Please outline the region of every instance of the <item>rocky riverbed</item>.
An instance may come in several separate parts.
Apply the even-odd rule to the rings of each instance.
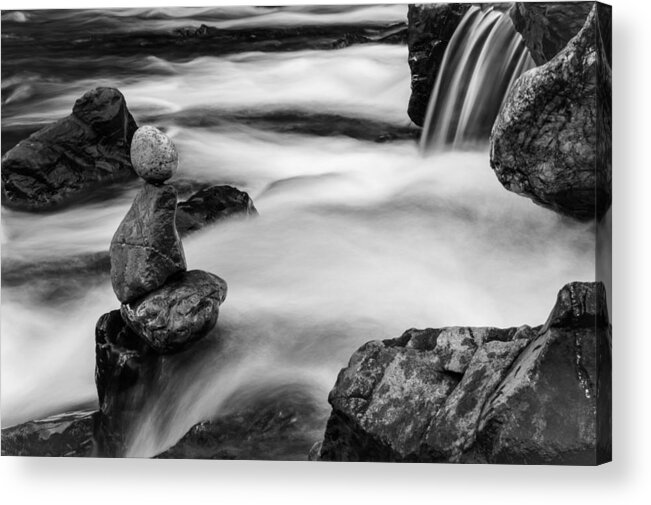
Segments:
[[[610,25],[609,10],[577,8],[563,15],[545,4],[483,5],[480,17],[474,5],[293,8],[172,9],[168,12],[94,10],[3,13],[2,338],[3,455],[444,462],[594,464],[610,459],[610,371],[612,340],[608,314]],[[450,146],[422,157],[416,142],[446,49],[467,18],[513,25],[537,66],[514,79],[489,136],[472,145]],[[560,88],[574,90],[567,104],[549,97]],[[546,142],[550,128],[568,142]],[[561,125],[555,119],[569,110],[577,112]],[[36,70],[25,70],[25,58],[41,63]]]

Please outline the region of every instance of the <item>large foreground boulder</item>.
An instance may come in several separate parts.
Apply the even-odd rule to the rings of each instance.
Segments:
[[[607,60],[604,39],[610,32],[610,7],[595,4],[580,32],[549,62],[522,75],[515,84],[506,99],[491,133],[490,163],[500,181],[507,189],[530,198],[538,204],[582,221],[602,218],[611,205],[611,70]]]
[[[111,278],[113,289],[118,299],[123,303],[129,303],[162,286],[171,275],[187,270],[182,244],[176,229],[175,218],[177,203],[177,194],[175,189],[170,185],[156,186],[146,183],[143,189],[137,194],[131,207],[115,233],[110,246]]]
[[[347,367],[341,371],[329,396],[332,411],[321,446],[314,449],[313,459],[336,461],[448,462],[536,464],[595,464],[610,460],[610,438],[611,364],[609,326],[603,285],[599,283],[572,283],[564,287],[546,324],[536,328],[453,328],[410,330],[397,339],[369,342],[354,353]]]
[[[122,305],[121,310],[122,317],[132,330],[142,338],[152,349],[161,354],[177,352],[206,335],[216,324],[220,307],[227,294],[227,283],[216,275],[200,270],[193,270],[178,274],[167,281],[164,286],[131,303]]]
[[[408,47],[409,53],[408,60],[411,71],[411,94],[408,107],[408,115],[416,125],[423,126],[425,119],[430,96],[448,44],[461,20],[472,4],[452,3],[436,3],[408,5]]]
[[[75,102],[72,114],[36,132],[7,152],[2,159],[2,204],[15,209],[35,211],[51,208],[79,197],[91,189],[113,182],[125,180],[134,176],[129,155],[130,143],[137,126],[127,107],[124,97],[116,88],[97,88],[88,92]]]

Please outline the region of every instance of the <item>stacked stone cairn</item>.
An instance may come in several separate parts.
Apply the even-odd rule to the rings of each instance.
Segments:
[[[158,354],[176,353],[203,337],[216,325],[219,307],[227,295],[227,283],[219,277],[201,270],[188,271],[182,244],[176,226],[177,194],[175,188],[165,182],[173,176],[178,166],[178,154],[173,143],[164,133],[151,126],[142,126],[135,132],[131,146],[131,159],[135,172],[146,182],[113,236],[110,248],[111,280],[114,292],[121,303],[120,313],[126,325]]]

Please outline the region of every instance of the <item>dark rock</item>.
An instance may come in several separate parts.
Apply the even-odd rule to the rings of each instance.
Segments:
[[[531,3],[515,2],[509,11],[514,27],[522,36],[524,42],[536,64],[541,65],[546,63],[559,53],[566,45],[582,28],[595,2],[559,2]],[[609,63],[610,61],[610,34],[604,41]]]
[[[100,409],[98,413],[94,430],[99,457],[119,457],[124,455],[127,448],[130,422],[141,410],[144,392],[155,375],[156,356],[145,342],[128,327],[122,318],[118,309],[99,317],[96,327],[96,357],[95,380],[98,393]]]
[[[179,233],[183,235],[200,229],[209,224],[234,216],[240,216],[245,217],[258,215],[251,199],[248,194],[230,186],[214,186],[200,190],[186,201],[178,204],[176,218],[176,225]]]
[[[193,270],[178,274],[167,281],[164,286],[129,304],[122,305],[121,312],[124,321],[145,341],[158,353],[170,353],[179,351],[206,335],[216,324],[220,306],[227,294],[227,285],[224,280],[213,274],[199,270]]]
[[[608,462],[611,458],[611,368],[610,331],[605,320],[583,318],[571,321],[567,326],[551,325],[534,340],[518,358],[508,375],[484,406],[477,434],[477,446],[485,455],[486,460],[494,463],[587,465]],[[605,291],[602,287],[598,293],[590,293],[590,298],[597,294],[604,297],[602,301],[605,306]],[[590,287],[584,284],[581,289],[584,293]],[[581,312],[581,307],[575,307],[572,312]]]
[[[307,453],[317,438],[321,436],[327,412],[311,392],[297,385],[286,385],[279,387],[271,387],[253,388],[254,394],[243,392],[237,393],[231,398],[227,400],[220,415],[214,419],[197,424],[171,448],[156,457],[163,459],[217,459],[240,460],[290,460],[305,461]]]
[[[118,90],[111,88],[97,88],[82,96],[74,105],[72,114],[38,131],[6,153],[2,159],[2,203],[8,207],[32,211],[42,210],[69,202],[92,189],[112,182],[125,180],[134,176],[129,156],[130,143],[137,126],[128,109],[124,98]]]
[[[31,421],[2,430],[2,456],[64,457],[91,457],[94,453],[93,429],[96,412],[85,410],[56,415],[44,419]]]
[[[531,70],[520,77],[507,97],[493,128],[491,136],[491,165],[500,181],[507,189],[530,198],[538,204],[582,221],[601,219],[611,205],[611,73],[604,54],[600,17],[595,6],[582,29],[555,58],[546,64]],[[601,15],[602,23],[610,24],[608,8],[606,13]]]
[[[176,229],[175,218],[177,203],[176,191],[173,187],[166,185],[161,187],[145,183],[143,189],[137,194],[130,209],[122,221],[113,237],[110,247],[111,269],[111,278],[113,289],[118,299],[123,303],[128,303],[162,286],[170,276],[187,269],[182,245]]]
[[[412,92],[408,107],[408,115],[416,125],[423,126],[431,93],[448,44],[461,20],[472,4],[452,3],[436,3],[432,4],[410,4],[408,8],[408,43],[409,55],[408,60],[411,71],[411,86]]]
[[[367,343],[354,353],[347,367],[341,371],[329,398],[332,410],[321,447],[312,448],[312,459],[338,461],[446,462],[479,463],[547,463],[596,464],[610,459],[610,405],[611,399],[609,325],[604,313],[605,291],[601,283],[573,283],[564,287],[546,325],[538,328],[449,328],[408,331],[398,339]]]

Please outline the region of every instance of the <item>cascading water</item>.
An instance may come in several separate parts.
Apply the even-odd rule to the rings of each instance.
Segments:
[[[229,296],[221,308],[216,332],[190,351],[166,358],[156,390],[140,408],[128,450],[129,456],[152,456],[169,447],[195,423],[250,402],[266,401],[271,388],[284,398],[305,389],[319,406],[319,416],[329,414],[327,397],[342,366],[365,341],[399,336],[407,328],[453,325],[510,326],[544,322],[558,288],[570,280],[594,278],[594,234],[590,225],[569,222],[502,188],[488,166],[486,145],[421,158],[412,140],[377,142],[339,135],[287,131],[283,113],[275,123],[223,122],[229,111],[300,112],[333,125],[344,115],[363,125],[379,121],[396,128],[404,126],[409,95],[409,72],[406,45],[361,44],[346,48],[260,52],[241,49],[222,56],[202,53],[187,59],[133,52],[108,55],[103,47],[96,51],[23,55],[25,40],[68,41],[70,28],[120,34],[136,28],[142,32],[205,24],[323,24],[358,18],[399,21],[406,17],[406,6],[402,5],[298,13],[281,8],[234,11],[175,9],[171,11],[46,11],[25,13],[28,22],[3,23],[3,135],[65,116],[78,96],[95,85],[119,87],[137,121],[163,127],[180,151],[179,182],[234,185],[250,194],[260,215],[250,220],[228,220],[183,239],[188,265],[220,274],[229,284]],[[119,306],[106,275],[61,277],[31,274],[20,283],[2,285],[2,427],[81,407],[98,408],[94,379],[94,326],[100,315]],[[43,214],[2,209],[2,276],[17,261],[38,265],[50,259],[63,260],[105,250],[139,188],[135,182],[118,193]],[[504,15],[474,9],[463,22],[447,55],[441,94],[463,89],[459,102],[468,105],[458,124],[473,125],[485,99],[496,110],[508,84],[530,64]],[[288,458],[286,437],[275,440],[275,458]],[[325,416],[310,424],[316,442],[324,430]],[[5,38],[12,34],[21,43],[11,52]],[[492,95],[490,78],[500,79],[502,90]],[[27,75],[21,62],[40,58]]]
[[[485,10],[472,6],[461,21],[447,47],[430,99],[420,143],[422,152],[429,152],[450,145],[454,146],[486,140],[506,95],[517,78],[535,65],[519,34],[515,30],[508,15],[492,8]]]

